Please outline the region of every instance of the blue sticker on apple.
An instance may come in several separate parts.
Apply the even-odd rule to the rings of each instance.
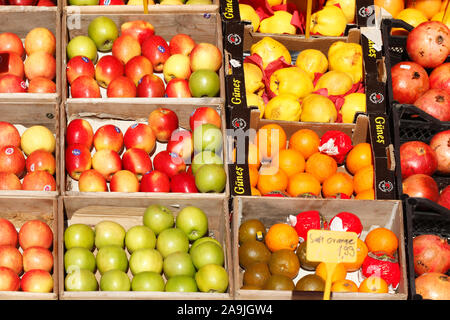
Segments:
[[[115,125],[115,129],[117,133],[120,133],[120,129],[116,126]]]
[[[133,129],[137,127],[138,125],[138,123],[133,123],[135,124],[131,125],[131,129]]]
[[[162,46],[160,45],[157,47],[160,52],[163,53],[165,52],[165,48]]]
[[[83,56],[82,59],[85,63],[89,63],[89,59],[88,58]]]
[[[74,149],[72,152],[73,155],[77,156],[81,155],[81,151],[78,149]]]

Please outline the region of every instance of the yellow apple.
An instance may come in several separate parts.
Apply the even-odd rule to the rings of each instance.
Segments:
[[[250,51],[251,54],[257,54],[262,58],[264,70],[271,62],[275,61],[281,57],[283,57],[287,64],[291,64],[291,56],[288,49],[284,45],[278,41],[270,37],[264,37],[264,38],[251,46]]]
[[[296,66],[305,71],[313,81],[315,77],[315,73],[325,73],[328,69],[328,62],[327,58],[324,53],[316,49],[306,49],[301,51],[298,56],[296,62]]]
[[[262,97],[254,93],[251,93],[247,92],[246,95],[247,106],[250,107],[257,106],[260,112],[260,118],[263,118],[265,110],[265,105],[264,101]]]
[[[294,121],[299,121],[302,111],[302,107],[296,96],[289,94],[282,94],[272,98],[267,104],[265,109],[264,116],[265,119],[273,120]]]
[[[353,123],[354,117],[357,112],[366,112],[366,95],[363,93],[353,93],[344,97],[344,103],[341,108],[340,111],[342,118],[343,123]]]
[[[314,87],[313,83],[306,72],[301,69],[297,67],[290,67],[286,68],[283,68],[276,71],[271,75],[270,80],[270,88],[274,94],[278,95],[286,93],[294,94],[297,98],[303,98],[310,94],[313,91]]]
[[[35,125],[25,130],[21,137],[21,148],[28,157],[33,151],[37,150],[42,149],[51,153],[55,152],[56,141],[54,136],[52,132],[47,128],[43,126],[39,125]]]
[[[352,88],[353,84],[352,79],[350,75],[344,72],[340,71],[329,71],[321,76],[317,82],[314,91],[324,88],[328,89],[328,95],[342,95],[348,92]]]
[[[341,41],[337,41],[331,45],[328,52],[329,70],[333,70],[345,72],[351,76],[354,84],[361,81],[363,77],[363,68],[362,45],[355,43],[349,43]]]
[[[324,36],[339,36],[343,34],[346,28],[347,20],[342,10],[336,6],[326,6],[320,10],[311,15],[311,32],[320,34]]]
[[[329,0],[326,2],[326,6],[329,6],[339,4],[341,7],[343,11],[348,23],[350,23],[354,22],[356,6],[356,0]]]
[[[331,100],[324,96],[317,94],[311,94],[302,101],[302,106],[301,121],[304,122],[334,123],[337,118],[337,113],[336,108],[334,104]]]
[[[262,33],[287,34],[296,34],[296,27],[290,23],[293,16],[289,12],[283,11],[275,11],[273,16],[262,20],[260,23],[259,30]]]
[[[258,15],[252,6],[245,4],[239,4],[239,10],[241,21],[250,21],[253,27],[254,32],[258,31],[258,30],[260,23],[260,19]]]
[[[252,63],[245,63],[243,64],[244,72],[244,76],[245,86],[246,92],[254,93],[258,93],[262,91],[263,90],[265,86],[262,80],[263,76],[262,70],[256,65]]]

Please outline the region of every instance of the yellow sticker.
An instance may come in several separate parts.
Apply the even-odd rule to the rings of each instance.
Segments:
[[[307,234],[307,260],[315,262],[338,263],[352,263],[356,261],[357,255],[357,241],[358,235],[354,232],[331,231],[327,230],[318,230],[310,229]]]

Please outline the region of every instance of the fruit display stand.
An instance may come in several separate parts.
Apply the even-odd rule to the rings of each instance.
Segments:
[[[399,240],[398,259],[400,265],[401,275],[399,286],[394,292],[384,293],[332,292],[330,299],[337,300],[343,299],[348,300],[406,300],[408,295],[408,285],[405,244],[404,242],[403,213],[401,201],[389,200],[384,201],[356,200],[352,201],[331,199],[316,200],[312,199],[288,199],[260,198],[243,196],[235,198],[233,204],[232,238],[235,290],[235,299],[250,300],[271,300],[280,299],[284,300],[299,299],[322,299],[323,292],[278,291],[270,290],[242,290],[244,270],[239,266],[239,248],[238,237],[240,223],[250,219],[258,219],[263,223],[266,229],[277,223],[285,223],[290,215],[295,215],[302,211],[313,210],[318,210],[327,221],[339,212],[345,211],[350,212],[358,216],[364,228],[360,236],[363,241],[367,233],[372,227],[380,226],[392,230]],[[347,273],[347,279],[351,279],[356,283],[360,282],[359,271]],[[298,275],[293,279],[294,283],[303,276],[311,272],[300,268]]]
[[[60,140],[59,105],[55,103],[37,103],[25,102],[21,103],[7,102],[2,102],[0,105],[0,112],[2,115],[2,121],[8,122],[15,126],[21,136],[29,128],[35,126],[43,126],[50,130],[53,134],[55,138],[55,150],[53,154],[56,161],[56,167],[54,176],[56,185],[55,191],[42,191],[20,190],[4,190],[0,191],[0,196],[9,196],[38,197],[55,198],[59,195],[60,183]]]
[[[45,3],[45,5],[37,5],[39,1],[25,1],[21,3],[30,3],[35,2],[34,6],[33,4],[27,5],[14,5],[10,4],[8,0],[7,1],[8,4],[1,4],[0,7],[0,11],[12,12],[16,11],[20,12],[29,11],[39,12],[46,11],[50,9],[52,10],[50,11],[57,10],[61,12],[62,6],[62,1],[60,0],[50,0],[40,1]],[[50,2],[52,2],[54,6],[50,6]],[[0,3],[4,3],[5,1],[3,1]],[[17,1],[20,2],[22,1]]]
[[[176,198],[163,195],[155,199],[143,198],[138,198],[131,196],[125,198],[85,197],[60,197],[59,202],[59,222],[58,231],[61,240],[58,244],[58,249],[64,252],[63,232],[67,227],[75,223],[80,223],[92,226],[103,220],[109,220],[121,224],[126,230],[135,225],[141,225],[145,209],[152,204],[157,204],[166,206],[172,210],[176,216],[183,207],[190,206],[195,206],[203,210],[208,218],[209,235],[219,241],[224,249],[225,260],[224,265],[229,277],[229,286],[225,293],[216,293],[188,292],[184,293],[166,292],[138,292],[134,291],[126,292],[69,292],[64,289],[64,267],[63,255],[59,256],[58,264],[63,272],[59,272],[59,299],[89,299],[93,300],[98,299],[110,300],[114,299],[127,300],[159,300],[163,299],[180,300],[191,300],[196,299],[205,300],[216,299],[225,300],[232,299],[234,291],[231,251],[230,226],[227,201],[222,197],[207,198],[200,199]],[[100,276],[98,271],[96,275],[99,280]],[[127,274],[132,277],[131,271]]]
[[[2,209],[0,213],[0,217],[9,220],[16,227],[17,231],[29,220],[39,220],[45,222],[51,229],[53,233],[53,245],[51,249],[53,254],[53,260],[54,262],[52,274],[54,284],[52,293],[38,293],[19,291],[0,291],[0,300],[58,300],[58,295],[59,267],[57,263],[59,256],[59,252],[58,225],[59,221],[58,210],[58,200],[53,197],[43,197],[39,198],[33,197],[20,197],[12,196],[4,197],[3,194],[0,198],[0,205]],[[19,251],[22,253],[22,247]]]

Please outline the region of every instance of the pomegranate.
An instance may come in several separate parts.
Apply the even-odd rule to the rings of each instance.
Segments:
[[[439,197],[438,204],[450,210],[450,185],[449,185],[442,190]]]
[[[415,279],[416,293],[417,294],[421,295],[423,299],[440,300],[450,300],[450,277],[444,274],[440,273],[435,273],[427,273],[420,276]]]
[[[450,93],[450,62],[447,62],[437,67],[433,70],[429,76],[429,78],[430,88],[437,89],[441,89],[445,90],[449,95]]]
[[[445,90],[439,89],[430,89],[417,99],[414,103],[414,105],[434,117],[441,121],[450,121],[450,95]]]
[[[428,272],[433,272],[446,273],[450,266],[450,246],[447,242],[447,240],[436,235],[430,234],[425,234],[414,237],[413,242],[414,270],[417,275],[421,275]]]
[[[450,46],[450,32],[446,25],[439,21],[428,21],[422,23],[416,27],[408,34],[406,47],[409,57],[415,62],[426,68],[435,68],[444,62],[449,54]]]
[[[439,189],[437,184],[435,180],[431,177],[427,175],[421,174],[414,174],[405,179],[402,184],[403,189],[403,193],[408,195],[409,197],[413,197],[426,198],[432,201],[437,202],[439,198]]]
[[[429,78],[427,73],[424,68],[415,62],[406,61],[396,64],[391,70],[392,80],[393,98],[400,103],[412,104],[423,94],[429,89]]]
[[[436,155],[438,165],[437,168],[437,172],[448,175],[450,172],[450,130],[446,130],[438,133],[433,136],[431,140],[429,145],[434,151]]]
[[[402,178],[404,179],[414,174],[419,174],[432,175],[436,170],[438,165],[437,161],[437,157],[435,152],[430,146],[423,142],[419,141],[410,141],[403,143],[400,147],[400,154],[401,170]]]

